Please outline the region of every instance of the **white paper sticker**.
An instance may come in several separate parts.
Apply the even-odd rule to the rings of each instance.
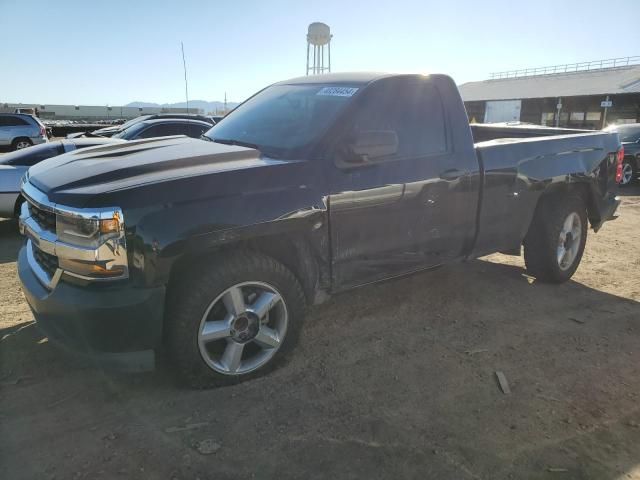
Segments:
[[[331,87],[324,87],[319,91],[318,91],[317,95],[328,96],[352,97],[359,89],[355,87],[341,87],[333,86]]]

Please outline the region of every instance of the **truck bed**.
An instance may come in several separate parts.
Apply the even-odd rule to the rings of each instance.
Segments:
[[[615,191],[615,159],[619,144],[618,135],[602,132],[523,138],[506,138],[476,143],[475,148],[481,171],[481,188],[477,237],[474,253],[481,254],[498,248],[506,250],[518,248],[530,224],[540,193],[554,183],[561,185],[584,182],[591,179],[597,180],[590,184],[599,203],[591,220],[594,225],[598,222],[597,212],[606,210],[608,192]]]
[[[474,142],[481,142],[503,138],[518,138],[541,137],[582,133],[594,133],[590,130],[572,129],[551,127],[536,125],[500,123],[494,124],[470,124]]]

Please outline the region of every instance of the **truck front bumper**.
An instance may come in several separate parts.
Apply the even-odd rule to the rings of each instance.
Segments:
[[[126,371],[148,371],[155,367],[155,349],[161,345],[165,287],[147,288],[136,288],[126,283],[119,286],[94,285],[78,286],[60,280],[52,291],[44,287],[34,273],[27,259],[26,245],[19,253],[18,269],[24,295],[33,312],[37,325],[50,340],[90,362],[109,368]]]

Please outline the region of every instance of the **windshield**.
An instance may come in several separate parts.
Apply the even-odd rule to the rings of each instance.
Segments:
[[[240,106],[222,122],[211,128],[205,135],[214,141],[251,146],[257,148],[267,155],[276,156],[280,158],[293,158],[316,142],[360,88],[356,85],[296,84],[292,85],[276,85],[268,88],[259,93]]]
[[[618,132],[621,142],[637,142],[640,138],[640,126],[635,125],[633,126],[617,126],[612,128],[612,130]]]
[[[129,127],[133,125],[143,121],[151,117],[151,115],[143,115],[130,120],[117,127],[121,130],[127,129]]]
[[[145,123],[140,122],[135,124],[125,129],[123,129],[116,134],[111,137],[114,138],[120,138],[125,140],[129,140],[133,138],[142,130],[146,127]]]

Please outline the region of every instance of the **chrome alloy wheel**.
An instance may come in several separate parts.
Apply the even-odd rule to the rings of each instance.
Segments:
[[[557,250],[557,258],[558,264],[561,270],[568,270],[573,264],[579,252],[582,232],[582,225],[580,217],[576,212],[572,212],[566,218],[559,235]]]
[[[16,150],[18,150],[32,146],[31,145],[31,143],[27,141],[21,140],[23,141],[18,141],[15,145]]]
[[[620,183],[622,185],[626,185],[630,183],[633,179],[633,168],[631,164],[627,162],[625,162],[622,167],[622,175]]]
[[[219,373],[227,375],[239,375],[251,372],[267,364],[275,354],[284,340],[287,330],[288,314],[285,302],[275,287],[263,282],[243,282],[227,289],[209,304],[200,322],[198,334],[198,342],[200,354],[209,367]]]

